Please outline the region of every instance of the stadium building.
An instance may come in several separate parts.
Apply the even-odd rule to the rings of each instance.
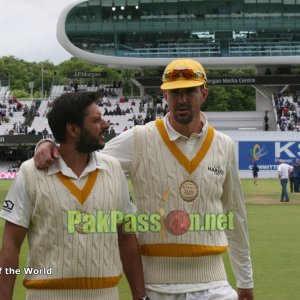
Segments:
[[[207,68],[223,68],[254,67],[258,77],[242,79],[238,78],[209,79],[211,84],[219,81],[224,85],[236,84],[241,85],[252,85],[256,90],[256,111],[272,111],[272,107],[265,102],[275,93],[282,91],[292,84],[299,84],[300,76],[290,76],[290,69],[300,64],[300,25],[297,21],[300,15],[300,0],[236,0],[232,1],[204,0],[99,0],[85,1],[81,0],[73,3],[64,9],[59,19],[57,29],[58,40],[65,49],[75,56],[90,62],[116,68],[139,68],[143,75],[143,69],[149,67],[161,67],[177,57],[188,57],[198,60]],[[160,85],[160,78],[135,78],[134,83],[141,88],[141,96],[146,92]],[[269,125],[271,130],[276,130],[276,120],[271,116]]]
[[[94,63],[117,67],[144,67],[163,66],[176,57],[189,57],[201,60],[202,64],[207,67],[236,66],[282,66],[286,67],[300,63],[300,25],[298,21],[300,14],[300,0],[236,0],[232,1],[204,0],[92,0],[74,2],[63,11],[58,22],[58,38],[62,46],[73,55]]]
[[[209,84],[236,85],[251,85],[256,91],[256,112],[247,112],[208,113],[208,117],[216,128],[223,130],[237,129],[231,128],[229,124],[241,124],[240,131],[228,132],[236,140],[240,172],[249,173],[249,161],[269,156],[287,156],[291,163],[298,154],[294,155],[296,148],[291,152],[289,146],[297,147],[297,143],[285,145],[290,141],[298,140],[298,132],[264,132],[265,113],[269,111],[267,127],[271,130],[276,130],[277,117],[271,95],[283,91],[291,85],[300,84],[300,76],[291,74],[291,68],[300,65],[300,0],[235,0],[231,1],[203,0],[99,0],[84,1],[81,0],[73,3],[64,9],[59,19],[57,29],[58,40],[65,49],[75,56],[90,62],[115,68],[139,68],[143,74],[143,68],[164,66],[176,57],[188,57],[198,60],[207,68],[227,68],[250,67],[256,68],[256,76],[245,78],[209,78]],[[141,77],[132,79],[141,89],[141,95],[146,92],[147,88],[160,86],[160,78],[145,78]],[[278,163],[272,157],[271,162],[261,163],[266,176],[273,175]],[[292,98],[288,99],[292,102],[297,102]],[[252,132],[252,128],[261,132]]]

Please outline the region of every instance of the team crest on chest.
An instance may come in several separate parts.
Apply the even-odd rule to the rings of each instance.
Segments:
[[[190,180],[184,180],[186,181],[182,182],[179,188],[179,192],[182,199],[187,202],[191,202],[195,200],[197,197],[199,192],[199,188],[197,184],[194,181]]]

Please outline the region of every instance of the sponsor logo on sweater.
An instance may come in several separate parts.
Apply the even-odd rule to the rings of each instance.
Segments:
[[[187,213],[184,211],[173,210],[166,214],[166,218],[157,213],[147,214],[135,214],[133,213],[125,214],[121,211],[112,211],[108,213],[101,211],[96,211],[96,214],[88,213],[76,210],[68,211],[67,217],[68,233],[73,234],[77,233],[81,234],[104,233],[116,233],[120,224],[124,233],[148,233],[146,232],[158,233],[165,228],[170,234],[177,235],[181,235],[187,232],[214,231],[234,230],[234,212],[218,213],[208,213],[204,214],[194,213]]]
[[[7,212],[11,213],[12,209],[13,211],[14,203],[10,200],[5,200],[3,204],[3,205],[2,209]]]
[[[219,167],[212,166],[208,166],[208,171],[213,172],[214,174],[219,176],[220,175],[224,175],[224,171]]]

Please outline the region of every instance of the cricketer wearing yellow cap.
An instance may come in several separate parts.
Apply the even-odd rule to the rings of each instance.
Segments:
[[[189,59],[176,59],[168,64],[162,76],[162,88],[164,97],[168,104],[169,112],[164,118],[149,123],[144,126],[137,126],[123,133],[106,144],[102,152],[116,157],[121,163],[123,169],[131,178],[135,195],[135,201],[139,214],[150,217],[142,220],[149,223],[147,230],[141,230],[138,235],[148,296],[153,300],[235,300],[254,300],[252,272],[245,208],[236,165],[234,143],[229,137],[209,126],[207,118],[200,108],[208,96],[207,78],[205,71],[199,62]],[[58,155],[54,144],[42,143],[36,152],[36,162],[41,167],[53,162]],[[228,251],[237,284],[237,292],[229,286],[222,257],[225,251]],[[159,221],[159,226],[152,226],[154,221]]]

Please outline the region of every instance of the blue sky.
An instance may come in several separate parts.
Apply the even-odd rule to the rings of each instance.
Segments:
[[[56,25],[58,17],[61,12],[66,6],[75,0],[0,0],[0,57],[5,56],[12,55],[18,58],[28,61],[34,61],[38,62],[46,60],[52,61],[55,65],[70,58],[70,54],[60,46],[56,38]]]

